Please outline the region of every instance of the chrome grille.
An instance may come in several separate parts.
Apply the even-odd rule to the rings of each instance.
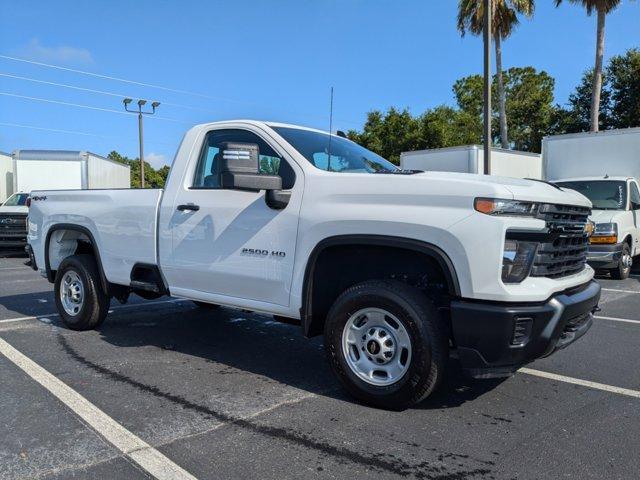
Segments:
[[[585,232],[585,225],[591,212],[589,208],[573,206],[546,204],[540,207],[539,218],[546,221],[550,234],[549,240],[544,242],[540,243],[533,265],[531,276],[554,278],[559,278],[579,273],[585,268],[589,241],[588,236]]]

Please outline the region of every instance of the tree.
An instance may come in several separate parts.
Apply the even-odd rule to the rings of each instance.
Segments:
[[[481,117],[458,109],[443,105],[432,109],[428,110],[418,118],[419,127],[419,138],[418,149],[423,149],[440,148],[463,145],[478,144],[482,142],[482,124]]]
[[[470,114],[481,118],[483,114],[483,92],[484,86],[483,77],[480,75],[471,75],[457,80],[454,84],[452,89],[456,98],[458,106],[460,109]]]
[[[592,69],[584,73],[580,83],[569,97],[568,103],[572,121],[567,126],[567,133],[573,133],[589,131],[592,125],[591,120],[593,89],[593,79],[594,71]],[[602,78],[601,85],[601,92],[599,97],[598,116],[598,130],[611,128],[610,109],[610,96],[608,76],[604,73]]]
[[[623,128],[636,127],[640,126],[640,50],[636,49],[629,49],[626,54],[612,57],[606,72],[606,77],[609,81],[609,90],[607,93],[610,98],[610,123],[612,128]]]
[[[352,130],[348,132],[348,137],[372,151],[397,164],[399,163],[400,152],[418,149],[419,136],[418,122],[405,107],[402,111],[392,107],[384,114],[377,110],[369,112],[362,133]]]
[[[493,9],[492,13],[493,23],[491,27],[491,34],[494,40],[496,59],[496,69],[499,111],[500,135],[501,144],[503,148],[509,148],[508,129],[505,92],[503,81],[502,56],[502,41],[510,36],[519,22],[518,15],[532,16],[534,11],[534,0],[493,0],[492,5]],[[483,34],[484,27],[484,0],[459,0],[458,17],[458,29],[463,37],[468,30],[475,35]]]
[[[165,184],[170,168],[167,164],[156,171],[148,162],[144,162],[145,166],[145,183],[148,188],[163,188]],[[122,155],[115,151],[112,151],[106,156],[110,159],[124,164],[130,166],[131,176],[131,188],[140,188],[140,163],[138,158],[132,159]]]
[[[582,5],[586,10],[589,17],[595,10],[597,13],[597,23],[596,46],[595,64],[594,73],[592,77],[592,83],[590,113],[590,128],[593,133],[599,131],[599,119],[601,96],[603,81],[603,66],[605,26],[606,15],[619,6],[622,0],[568,0],[570,3]],[[564,0],[555,0],[556,7],[560,6]]]
[[[603,71],[601,92],[599,104],[598,126],[600,130],[615,128],[626,128],[640,126],[640,51],[636,49],[629,49],[625,54],[612,57],[608,65]],[[593,69],[584,73],[580,83],[569,97],[567,108],[556,106],[550,133],[572,133],[589,131],[591,127],[591,107],[593,87]]]
[[[511,68],[505,72],[506,109],[510,124],[511,136],[515,149],[525,151],[540,152],[542,139],[547,133],[553,120],[554,108],[553,104],[555,81],[551,76],[544,71],[539,72],[531,66],[522,68]]]
[[[541,140],[554,120],[553,92],[555,83],[554,79],[544,71],[538,71],[531,67],[509,69],[503,73],[503,87],[505,94],[505,110],[512,141],[515,149],[540,152]],[[483,78],[479,75],[472,75],[455,81],[453,89],[460,111],[476,119],[477,128],[481,129],[482,122]],[[493,90],[498,91],[498,79],[496,74],[493,80]],[[492,132],[494,138],[499,138],[500,132],[497,128]]]

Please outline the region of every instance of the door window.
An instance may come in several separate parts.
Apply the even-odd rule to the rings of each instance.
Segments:
[[[633,205],[640,205],[640,191],[638,190],[638,186],[635,182],[631,182],[630,185],[631,185],[630,192],[631,190],[630,197],[632,203],[632,207],[631,207],[633,210]]]
[[[280,175],[282,180],[283,189],[292,189],[295,182],[295,174],[291,166],[260,137],[254,133],[246,130],[236,129],[226,129],[224,130],[212,130],[206,136],[197,166],[193,184],[193,188],[216,189],[221,188],[220,181],[220,169],[221,161],[220,145],[225,142],[236,142],[257,144],[259,148],[259,174]]]

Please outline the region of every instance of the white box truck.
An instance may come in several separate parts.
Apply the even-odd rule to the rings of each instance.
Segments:
[[[469,145],[454,147],[406,152],[401,153],[401,167],[406,170],[441,171],[480,174],[484,174],[484,156],[483,145]],[[492,148],[492,158],[489,174],[498,176],[537,179],[542,179],[542,160],[540,154],[496,148]]]
[[[640,255],[640,128],[635,128],[590,133],[585,133],[551,136],[543,139],[544,177],[562,187],[574,189],[588,197],[593,205],[593,212],[590,218],[596,224],[594,234],[591,238],[588,256],[589,263],[596,269],[609,271],[614,279],[623,279],[629,276],[634,256]]]
[[[13,152],[14,192],[29,192],[33,190],[99,189],[104,188],[130,188],[130,170],[129,166],[89,152],[83,151],[24,150],[23,150],[17,150]]]
[[[13,193],[13,161],[11,155],[0,151],[0,204],[4,203]]]
[[[130,188],[130,166],[84,151],[22,150],[15,150],[10,158],[10,168],[5,175],[5,179],[11,179],[11,189],[8,194],[14,193],[0,207],[0,249],[22,249],[26,245],[28,205],[27,200],[33,190],[68,190],[122,188]],[[4,172],[4,160],[0,166]]]

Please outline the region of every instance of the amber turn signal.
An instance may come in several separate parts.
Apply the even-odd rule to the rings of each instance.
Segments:
[[[589,239],[591,244],[616,244],[617,242],[617,235],[612,235],[614,236],[593,236]]]

